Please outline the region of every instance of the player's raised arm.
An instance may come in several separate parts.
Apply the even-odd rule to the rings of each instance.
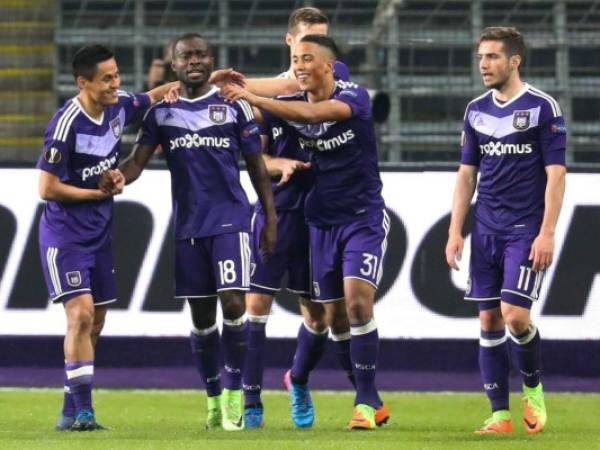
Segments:
[[[281,95],[287,95],[296,92],[300,89],[299,84],[296,79],[276,78],[262,78],[248,79],[241,73],[229,68],[214,71],[211,75],[209,82],[221,88],[228,84],[234,84],[245,88],[250,92],[256,95],[264,97],[273,97]]]
[[[179,91],[180,85],[179,81],[174,81],[157,87],[151,90],[146,93],[149,97],[152,105],[164,99],[170,103],[177,100]]]
[[[239,86],[235,85],[228,85],[222,88],[223,94],[228,98],[233,101],[240,99],[244,99],[254,106],[286,120],[304,123],[318,123],[328,121],[340,121],[349,119],[352,115],[352,108],[346,103],[335,99],[319,101],[314,103],[299,101],[283,101],[275,99],[258,96]]]
[[[477,183],[477,167],[471,165],[461,164],[457,176],[454,194],[449,234],[445,252],[448,265],[455,270],[460,270],[456,262],[461,260],[464,244],[464,240],[462,234],[462,230]]]

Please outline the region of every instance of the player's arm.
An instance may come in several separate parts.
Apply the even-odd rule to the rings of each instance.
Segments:
[[[352,117],[352,110],[351,106],[344,102],[333,99],[312,103],[301,101],[285,101],[258,96],[239,86],[235,85],[228,85],[222,88],[223,95],[232,101],[240,99],[244,99],[254,106],[270,113],[285,120],[303,123],[319,123],[327,121],[341,121],[346,120]]]
[[[274,200],[270,182],[270,178],[268,173],[261,153],[255,153],[253,154],[245,154],[244,156],[250,178],[264,212],[266,221],[261,240],[261,249],[264,253],[266,260],[274,253],[277,237],[277,218]]]
[[[554,164],[545,166],[547,177],[547,182],[545,192],[545,206],[542,224],[538,235],[534,241],[530,252],[529,259],[533,261],[532,269],[537,272],[546,269],[553,262],[554,246],[554,238],[556,226],[562,205],[565,190],[566,178],[566,166],[558,164]]]
[[[177,100],[178,98],[179,89],[180,85],[178,81],[167,83],[159,86],[147,92],[146,93],[150,99],[151,104],[154,104],[164,99],[168,102],[172,102]]]
[[[250,92],[263,97],[274,97],[280,95],[288,95],[300,90],[298,82],[294,79],[274,78],[262,78],[248,79],[242,74],[230,68],[213,71],[209,79],[209,83],[213,84],[221,88],[227,84],[236,84],[246,88]]]
[[[464,240],[462,235],[462,231],[470,206],[475,190],[477,182],[477,166],[461,164],[458,171],[454,193],[449,234],[445,252],[448,265],[455,270],[460,270],[456,262],[461,260],[464,244]]]
[[[117,169],[105,172],[99,177],[98,186],[103,192],[111,193],[122,179],[123,186],[134,182],[140,175],[146,166],[151,157],[154,152],[155,147],[145,144],[136,144],[131,154],[121,163]]]
[[[39,183],[39,193],[41,198],[46,201],[69,202],[73,202],[94,201],[103,200],[111,196],[111,192],[117,193],[119,185],[115,185],[112,191],[105,192],[99,189],[88,189],[76,187],[62,182],[58,176],[41,169]],[[122,191],[122,184],[119,189]]]

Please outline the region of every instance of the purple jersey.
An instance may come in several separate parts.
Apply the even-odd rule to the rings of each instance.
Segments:
[[[63,107],[56,113],[47,126],[44,137],[44,148],[42,156],[38,160],[37,167],[59,177],[61,182],[80,188],[95,189],[100,174],[117,166],[119,157],[121,137],[124,127],[134,120],[150,106],[150,98],[145,94],[133,94],[119,91],[119,98],[117,103],[106,108],[101,118],[97,120],[89,117],[76,97],[67,101]],[[110,240],[113,198],[109,198],[102,201],[70,202],[47,201],[40,223],[40,244],[50,247],[91,252],[103,247]]]
[[[218,95],[218,89],[213,88],[205,95],[195,99],[180,98],[177,102],[170,104],[162,102],[150,109],[144,118],[137,144],[153,146],[162,145],[171,175],[171,183],[175,236],[177,240],[211,236],[249,230],[251,209],[246,195],[241,185],[238,161],[241,153],[248,155],[260,152],[260,131],[249,104],[244,99],[230,104]]]
[[[385,208],[381,193],[382,187],[378,166],[378,156],[369,95],[365,89],[351,82],[336,81],[336,87],[331,98],[348,104],[352,111],[352,116],[345,121],[313,124],[289,123],[295,130],[300,149],[310,151],[310,159],[314,176],[314,182],[305,202],[305,215],[309,224],[319,226],[335,225],[351,222],[363,216],[372,214]],[[301,92],[281,100],[307,101],[306,92]]]
[[[537,234],[543,217],[546,180],[545,166],[554,164],[565,165],[566,129],[559,105],[553,98],[526,84],[516,97],[505,103],[498,102],[492,90],[468,103],[464,120],[461,163],[479,167],[480,175],[475,212],[476,219],[480,224],[483,233],[500,234]]]

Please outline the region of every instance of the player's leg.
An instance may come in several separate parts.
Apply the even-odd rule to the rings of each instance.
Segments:
[[[536,433],[543,430],[547,420],[547,416],[542,385],[540,381],[541,363],[540,333],[530,317],[530,309],[532,305],[538,298],[543,278],[543,272],[533,272],[529,258],[529,252],[534,236],[515,236],[509,238],[505,248],[504,269],[505,274],[502,290],[502,314],[509,329],[511,340],[510,344],[523,380],[524,400],[524,416],[523,423],[525,430],[529,433]]]
[[[207,397],[207,416],[205,428],[209,430],[221,427],[221,393],[220,362],[220,336],[216,321],[216,307],[217,303],[216,286],[210,260],[210,238],[181,240],[175,242],[175,297],[185,299],[189,304],[192,321],[192,329],[190,333],[190,339],[192,355],[197,370],[205,386]]]
[[[223,314],[223,325],[221,343],[222,354],[224,366],[222,407],[223,419],[223,428],[230,431],[241,430],[243,425],[242,374],[244,365],[247,343],[246,323],[244,318],[245,310],[245,295],[250,285],[250,245],[248,233],[240,232],[214,236],[212,246],[211,257],[218,295],[220,300]]]
[[[502,283],[501,256],[501,244],[496,236],[490,235],[483,235],[475,228],[471,237],[471,256],[469,268],[469,281],[464,300],[478,302],[480,325],[479,356],[479,363],[483,386],[491,405],[492,415],[475,433],[480,434],[512,432],[512,423],[509,410],[509,357],[505,327],[500,310],[500,291]]]
[[[337,358],[348,379],[353,387],[356,388],[356,386],[350,354],[350,344],[351,340],[350,325],[345,306],[342,306],[336,314],[327,313],[326,317],[326,321],[330,329],[331,337],[335,350]]]
[[[273,296],[268,294],[262,294],[255,292],[251,292],[246,295],[246,309],[248,333],[247,349],[246,354],[242,379],[242,385],[244,393],[244,416],[245,428],[260,428],[264,425],[263,420],[263,406],[261,398],[263,379],[266,336],[266,327],[272,304]]]

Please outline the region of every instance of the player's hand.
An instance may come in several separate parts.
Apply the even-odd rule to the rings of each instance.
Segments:
[[[111,170],[111,175],[114,185],[113,189],[111,191],[111,195],[118,195],[122,193],[124,189],[125,183],[125,178],[121,171],[118,169],[114,169],[116,170]]]
[[[255,101],[258,97],[248,91],[244,88],[238,85],[232,84],[227,84],[221,88],[220,94],[228,101],[233,102],[242,99],[246,100],[251,104],[255,104]]]
[[[307,170],[311,168],[311,162],[304,162],[290,159],[282,162],[281,171],[281,178],[277,186],[280,186],[288,182],[292,175],[297,171]]]
[[[464,240],[460,234],[455,235],[450,235],[448,239],[445,251],[447,264],[454,270],[459,270],[458,262],[461,261],[464,244]]]
[[[210,76],[208,82],[218,87],[222,87],[227,84],[235,84],[241,86],[245,86],[245,76],[231,68],[226,69],[222,69],[213,71]]]
[[[173,84],[173,85],[167,92],[164,97],[164,101],[168,103],[172,103],[176,102],[179,98],[180,94],[180,84],[181,83],[177,82]]]
[[[114,186],[113,178],[110,173],[112,171],[106,171],[101,174],[98,180],[98,189],[99,189],[103,192],[108,195],[110,195],[111,191],[113,190]]]
[[[261,255],[264,261],[268,261],[272,256],[275,250],[277,238],[277,219],[276,217],[272,219],[267,219],[265,225],[262,230],[261,234],[260,247]]]
[[[532,269],[535,272],[543,271],[550,266],[553,260],[554,246],[554,235],[540,233],[533,242],[529,256],[529,260],[533,260]]]

